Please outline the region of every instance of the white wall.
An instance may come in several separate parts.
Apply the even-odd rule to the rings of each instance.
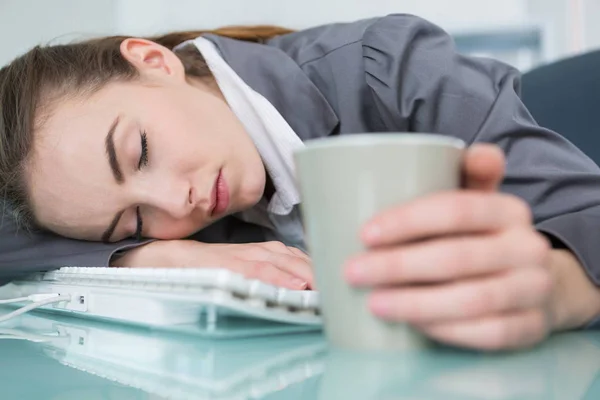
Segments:
[[[114,8],[117,0],[87,1],[66,0],[0,0],[0,65],[4,65],[13,58],[39,43],[46,43],[53,40],[65,41],[76,35],[103,34],[112,32],[115,28],[115,17]]]
[[[394,13],[412,13],[431,20],[451,32],[482,31],[522,28],[528,24],[527,0],[503,0],[502,6],[490,7],[490,0],[286,0],[229,0],[218,2],[210,0],[178,0],[175,8],[169,0],[122,0],[117,3],[118,22],[117,27],[120,33],[142,35],[179,29],[213,28],[226,25],[239,24],[275,24],[297,29],[337,21],[348,21]],[[478,54],[497,58],[523,69],[530,68],[539,56],[516,50],[501,53],[478,52]]]
[[[600,25],[596,20],[600,13],[600,0],[218,0],[0,0],[0,66],[37,43],[55,40],[63,41],[84,36],[118,33],[138,35],[163,32],[174,29],[189,29],[212,28],[225,25],[265,23],[300,28],[333,21],[345,21],[398,12],[414,13],[431,20],[452,32],[497,29],[501,27],[522,27],[531,23],[543,25],[546,33],[545,58],[553,59],[600,46]]]
[[[284,25],[295,29],[335,21],[347,21],[392,13],[413,13],[429,19],[442,25],[447,29],[456,29],[485,28],[523,23],[527,20],[526,0],[502,0],[502,6],[490,7],[489,1],[483,0],[295,0],[231,0],[216,2],[212,0],[120,0],[118,4],[118,16],[117,28],[124,33],[145,34],[172,29],[187,29],[212,28],[225,25],[262,23]]]
[[[583,23],[582,27],[584,39],[583,45],[585,49],[600,49],[600,0],[581,0],[583,4],[581,12]]]
[[[263,23],[284,25],[293,28],[300,28],[335,21],[345,21],[398,12],[408,12],[423,16],[451,30],[462,30],[477,27],[486,27],[521,23],[527,21],[525,0],[502,0],[502,6],[491,7],[487,0],[251,0],[17,0],[0,0],[0,35],[3,39],[0,48],[0,65],[5,63],[35,44],[59,38],[63,41],[67,38],[111,33],[144,34],[163,32],[173,29],[202,28],[211,28],[225,25]]]
[[[552,60],[571,56],[580,53],[600,48],[600,25],[599,21],[600,13],[600,0],[528,0],[528,13],[533,21],[544,27],[546,35],[545,50],[547,57]]]

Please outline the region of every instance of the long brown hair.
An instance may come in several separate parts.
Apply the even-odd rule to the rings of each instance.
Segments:
[[[34,133],[41,125],[55,103],[66,96],[88,95],[100,89],[110,82],[131,80],[138,77],[138,71],[120,53],[120,43],[130,36],[113,36],[93,39],[72,44],[35,47],[0,70],[0,197],[1,213],[9,211],[20,226],[29,229],[35,226],[35,216],[29,200],[26,175],[26,169],[32,150]],[[232,26],[213,30],[175,32],[147,38],[171,49],[186,41],[208,33],[245,41],[260,43],[277,36],[293,32],[288,29],[275,26]],[[211,77],[210,72],[202,55],[191,45],[177,49],[175,53],[183,63],[187,75],[200,78]]]

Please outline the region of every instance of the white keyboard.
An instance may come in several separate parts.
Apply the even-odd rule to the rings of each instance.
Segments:
[[[115,320],[128,323],[159,326],[194,323],[202,318],[215,318],[222,315],[231,315],[304,325],[321,325],[319,294],[314,291],[294,291],[267,284],[224,269],[188,268],[105,268],[66,267],[53,271],[34,275],[27,279],[15,282],[10,285],[15,297],[44,293],[70,294],[71,300],[45,307],[46,310],[69,313],[81,316]],[[3,292],[2,297],[8,296]]]

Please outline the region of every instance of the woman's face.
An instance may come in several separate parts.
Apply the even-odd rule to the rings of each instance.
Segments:
[[[186,237],[224,216],[253,206],[263,194],[265,183],[264,165],[253,143],[218,91],[207,84],[186,79],[181,63],[172,52],[153,43],[130,38],[121,45],[122,54],[140,71],[141,78],[132,82],[111,83],[90,96],[61,100],[52,105],[51,114],[35,134],[34,150],[28,168],[28,185],[36,217],[42,226],[63,236],[94,241],[116,241],[136,235],[161,239],[177,239]]]

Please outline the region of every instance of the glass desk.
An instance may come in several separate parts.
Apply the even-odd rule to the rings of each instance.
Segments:
[[[178,399],[378,399],[430,399],[459,400],[482,399],[499,400],[529,399],[552,400],[600,399],[600,334],[585,332],[556,335],[535,349],[522,353],[486,354],[439,347],[424,351],[382,356],[347,354],[329,350],[320,332],[286,333],[282,326],[245,327],[228,324],[210,327],[216,331],[238,332],[220,339],[206,339],[206,327],[199,326],[178,332],[163,332],[39,313],[26,315],[0,325],[0,400],[59,399],[63,400]],[[255,336],[242,339],[244,329]]]

